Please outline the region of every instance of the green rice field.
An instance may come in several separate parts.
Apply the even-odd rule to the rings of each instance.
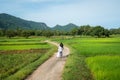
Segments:
[[[71,38],[63,39],[59,38],[55,39],[54,40],[58,42],[62,42],[70,47],[71,51],[71,53],[69,57],[68,58],[63,74],[63,80],[120,80],[120,37],[108,38],[84,38],[78,37],[76,38]]]
[[[21,80],[27,77],[27,75],[28,75],[32,72],[41,64],[51,56],[54,54],[52,53],[56,51],[56,50],[55,46],[49,44],[45,42],[44,43],[44,38],[28,38],[30,39],[19,38],[9,39],[5,38],[1,38],[0,41],[0,80]]]
[[[120,56],[110,56],[104,55],[106,56],[100,56],[88,57],[86,60],[88,66],[90,67],[91,71],[94,75],[93,75],[95,80],[119,80],[120,78],[120,71],[119,73],[120,69]]]
[[[20,50],[33,49],[45,48],[49,48],[50,46],[50,45],[44,42],[40,42],[44,40],[44,38],[33,38],[27,39],[17,38],[11,39],[3,38],[1,39],[0,40],[0,50]]]
[[[107,38],[103,38],[83,37],[73,37],[70,36],[66,37],[55,37],[50,39],[57,42],[63,42],[64,44],[65,45],[70,48],[70,55],[69,55],[66,63],[65,66],[62,77],[62,80],[120,80],[120,37]],[[41,64],[51,56],[53,52],[54,52],[58,49],[56,47],[45,42],[44,41],[48,39],[46,38],[35,37],[33,38],[26,39],[22,38],[11,38],[13,39],[1,38],[0,41],[0,80],[22,80],[26,78],[34,69]]]

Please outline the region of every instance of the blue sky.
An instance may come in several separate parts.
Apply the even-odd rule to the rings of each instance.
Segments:
[[[100,25],[106,28],[116,28],[120,27],[120,0],[0,0],[0,13],[7,13],[24,19],[29,20],[40,22],[44,22],[45,23],[49,26],[52,27],[56,25],[57,24],[61,25],[65,25],[69,23],[73,23],[80,26],[88,24],[92,26]]]

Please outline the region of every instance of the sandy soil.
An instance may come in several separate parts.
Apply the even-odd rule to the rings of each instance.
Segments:
[[[69,48],[68,49],[65,45],[64,47],[63,56],[62,58],[57,58],[56,56],[57,52],[49,59],[41,65],[29,76],[24,80],[61,80],[62,79],[61,75],[62,77],[62,72],[65,65],[65,64],[67,57],[69,54],[70,53]],[[54,42],[47,41],[48,43],[58,46],[58,44]]]

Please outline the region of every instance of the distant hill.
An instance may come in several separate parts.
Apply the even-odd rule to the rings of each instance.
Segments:
[[[0,29],[15,29],[19,28],[19,29],[34,30],[49,30],[47,29],[52,30],[65,31],[69,31],[73,29],[74,28],[76,28],[79,27],[74,24],[70,23],[66,25],[62,26],[60,25],[56,25],[56,26],[52,28],[48,27],[45,23],[41,22],[37,22],[25,20],[11,15],[5,13],[1,13],[0,16]]]
[[[70,23],[68,24],[63,26],[59,25],[57,25],[51,29],[55,30],[64,31],[69,31],[75,28],[78,28],[78,26],[74,24]]]
[[[39,22],[29,21],[13,16],[5,13],[1,13],[3,14],[0,14],[0,28],[3,29],[18,29],[16,28],[25,29],[38,30],[50,29],[45,23]]]

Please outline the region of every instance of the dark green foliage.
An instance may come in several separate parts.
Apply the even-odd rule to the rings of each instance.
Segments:
[[[120,28],[116,29],[110,29],[110,34],[120,34]]]
[[[72,33],[70,34],[74,36],[78,34],[78,30],[79,29],[76,28],[72,29],[70,33]]]
[[[78,30],[78,35],[90,35],[90,34],[92,27],[89,25],[82,25],[84,26],[80,26],[80,28]]]
[[[91,35],[95,36],[100,37],[103,35],[104,35],[104,28],[100,26],[97,26],[93,28],[91,32]]]
[[[105,28],[104,33],[105,37],[109,37],[110,33],[110,31],[106,29]]]
[[[63,34],[63,32],[58,30],[54,30],[54,34],[55,36],[59,36]]]
[[[50,37],[54,35],[52,31],[48,30],[44,30],[46,31],[43,31],[42,35],[43,33],[43,36]]]
[[[0,36],[4,36],[5,34],[5,30],[0,30]]]
[[[7,30],[6,33],[5,33],[8,38],[10,38],[16,36],[16,35],[15,31],[11,30]]]
[[[109,30],[102,28],[104,27],[98,26],[92,27],[89,25],[85,25],[81,26],[77,29],[78,28],[71,30],[70,34],[74,35],[72,34],[77,35],[86,35],[84,36],[89,35],[93,36],[97,37],[95,36],[100,37],[109,37],[110,33]]]
[[[95,26],[97,27],[94,27],[91,29],[91,33],[89,33],[93,36],[102,37],[109,37],[110,33],[108,29],[104,29],[104,28],[100,26]]]
[[[37,31],[39,30],[35,31],[35,35],[38,36],[42,36],[42,31],[41,30]]]
[[[27,38],[31,35],[30,32],[31,31],[23,31],[22,34],[23,37]]]

